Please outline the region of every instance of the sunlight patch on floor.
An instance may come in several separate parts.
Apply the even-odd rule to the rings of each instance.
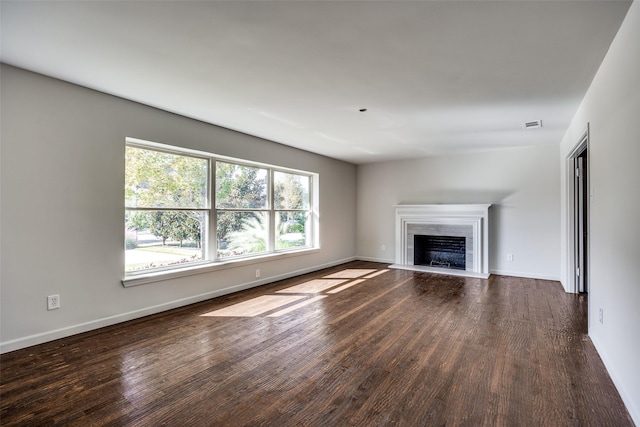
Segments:
[[[375,269],[345,269],[345,270],[325,276],[325,278],[330,279],[344,279],[357,278],[378,271]]]
[[[253,317],[261,315],[265,317],[278,317],[319,301],[325,298],[360,284],[389,271],[388,269],[379,270],[375,269],[347,269],[328,275],[321,279],[315,279],[277,291],[272,295],[264,295],[201,315],[205,317]],[[283,294],[298,294],[296,295],[281,295]]]
[[[327,289],[341,284],[348,280],[319,279],[315,279],[307,282],[278,291],[276,293],[316,293],[321,292]]]
[[[227,307],[204,314],[201,316],[210,317],[214,317],[218,316],[223,317],[251,317],[259,315],[275,309],[283,307],[289,304],[300,300],[306,298],[305,296],[265,295]]]

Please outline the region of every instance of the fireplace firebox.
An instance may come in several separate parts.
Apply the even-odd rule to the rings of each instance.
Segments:
[[[465,270],[466,266],[466,238],[461,236],[420,235],[414,235],[414,265],[420,265],[432,267]]]

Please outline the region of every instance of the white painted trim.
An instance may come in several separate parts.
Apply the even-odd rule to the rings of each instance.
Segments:
[[[640,407],[638,407],[638,401],[637,396],[634,398],[626,389],[623,382],[613,369],[616,365],[612,362],[604,350],[604,346],[600,344],[593,334],[588,334],[609,375],[626,407],[627,410],[633,421],[636,425],[640,426]]]
[[[203,263],[178,269],[165,270],[127,276],[121,280],[124,287],[129,287],[179,278],[194,275],[208,273],[225,269],[238,267],[297,256],[306,255],[320,252],[319,248],[309,248],[287,252],[279,252],[243,258],[238,258],[229,260]]]
[[[564,182],[566,198],[566,218],[564,218],[566,226],[566,261],[567,265],[566,276],[561,282],[564,288],[567,293],[578,293],[578,287],[575,276],[576,267],[575,258],[575,214],[574,203],[575,191],[574,178],[575,174],[574,165],[574,159],[585,149],[589,150],[590,132],[590,124],[587,123],[586,128],[579,140],[570,152],[565,159],[566,170]],[[587,184],[589,196],[591,195],[590,178],[590,155],[587,158]],[[590,268],[590,249],[587,245],[587,272]],[[586,224],[588,236],[590,236],[590,229],[589,225],[591,220],[590,215],[588,215],[588,223]],[[590,275],[587,275],[587,290],[590,290]],[[591,240],[587,239],[587,244]]]
[[[490,274],[476,273],[472,271],[468,271],[452,269],[443,269],[426,266],[412,265],[394,264],[389,266],[390,268],[408,270],[412,271],[430,273],[453,276],[463,277],[467,277],[485,279],[489,278]]]
[[[357,256],[356,259],[361,261],[365,261],[382,263],[393,264],[395,260],[391,259],[387,259],[371,257],[367,257]]]
[[[518,277],[525,278],[538,279],[543,280],[556,281],[560,282],[560,276],[543,275],[532,273],[520,272],[503,270],[491,269],[489,273],[496,275]]]
[[[222,289],[172,301],[157,305],[148,307],[133,311],[114,315],[62,328],[3,342],[0,342],[0,354],[24,348],[108,326],[192,304],[228,294],[275,282],[297,276],[310,273],[356,260],[355,256],[324,264],[250,282],[232,286]]]
[[[414,266],[396,265],[393,260],[369,257],[357,256],[356,259],[362,261],[385,263],[392,264],[388,267],[393,268],[417,271],[430,272],[447,275],[452,275],[456,276],[461,274],[456,274],[456,270],[445,270],[419,266]],[[560,282],[560,276],[542,275],[535,273],[526,273],[513,271],[490,269],[488,274],[479,274],[476,276],[472,275],[468,277],[488,278],[491,275],[496,275],[518,277],[554,281]]]

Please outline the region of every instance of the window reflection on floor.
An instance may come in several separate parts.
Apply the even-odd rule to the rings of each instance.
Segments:
[[[328,275],[320,279],[315,279],[280,290],[273,295],[264,295],[201,315],[207,317],[253,317],[263,315],[267,317],[278,317],[314,303],[354,286],[362,284],[367,280],[388,272],[388,269],[347,269]]]
[[[309,294],[307,293],[315,294],[323,291],[341,284],[348,280],[321,279],[316,279],[288,288],[278,291],[279,294],[284,293],[302,293]]]

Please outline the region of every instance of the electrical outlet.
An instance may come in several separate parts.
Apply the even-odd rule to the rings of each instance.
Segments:
[[[260,269],[256,269],[255,276],[256,278],[260,278]]]
[[[601,307],[599,310],[599,321],[602,325],[603,323],[603,310]]]
[[[381,251],[384,252],[386,251],[386,246],[384,245],[381,246]]]
[[[507,254],[507,261],[513,261],[513,254]]]
[[[57,295],[51,295],[47,297],[47,309],[50,310],[59,309],[60,307],[60,296],[56,294]]]

